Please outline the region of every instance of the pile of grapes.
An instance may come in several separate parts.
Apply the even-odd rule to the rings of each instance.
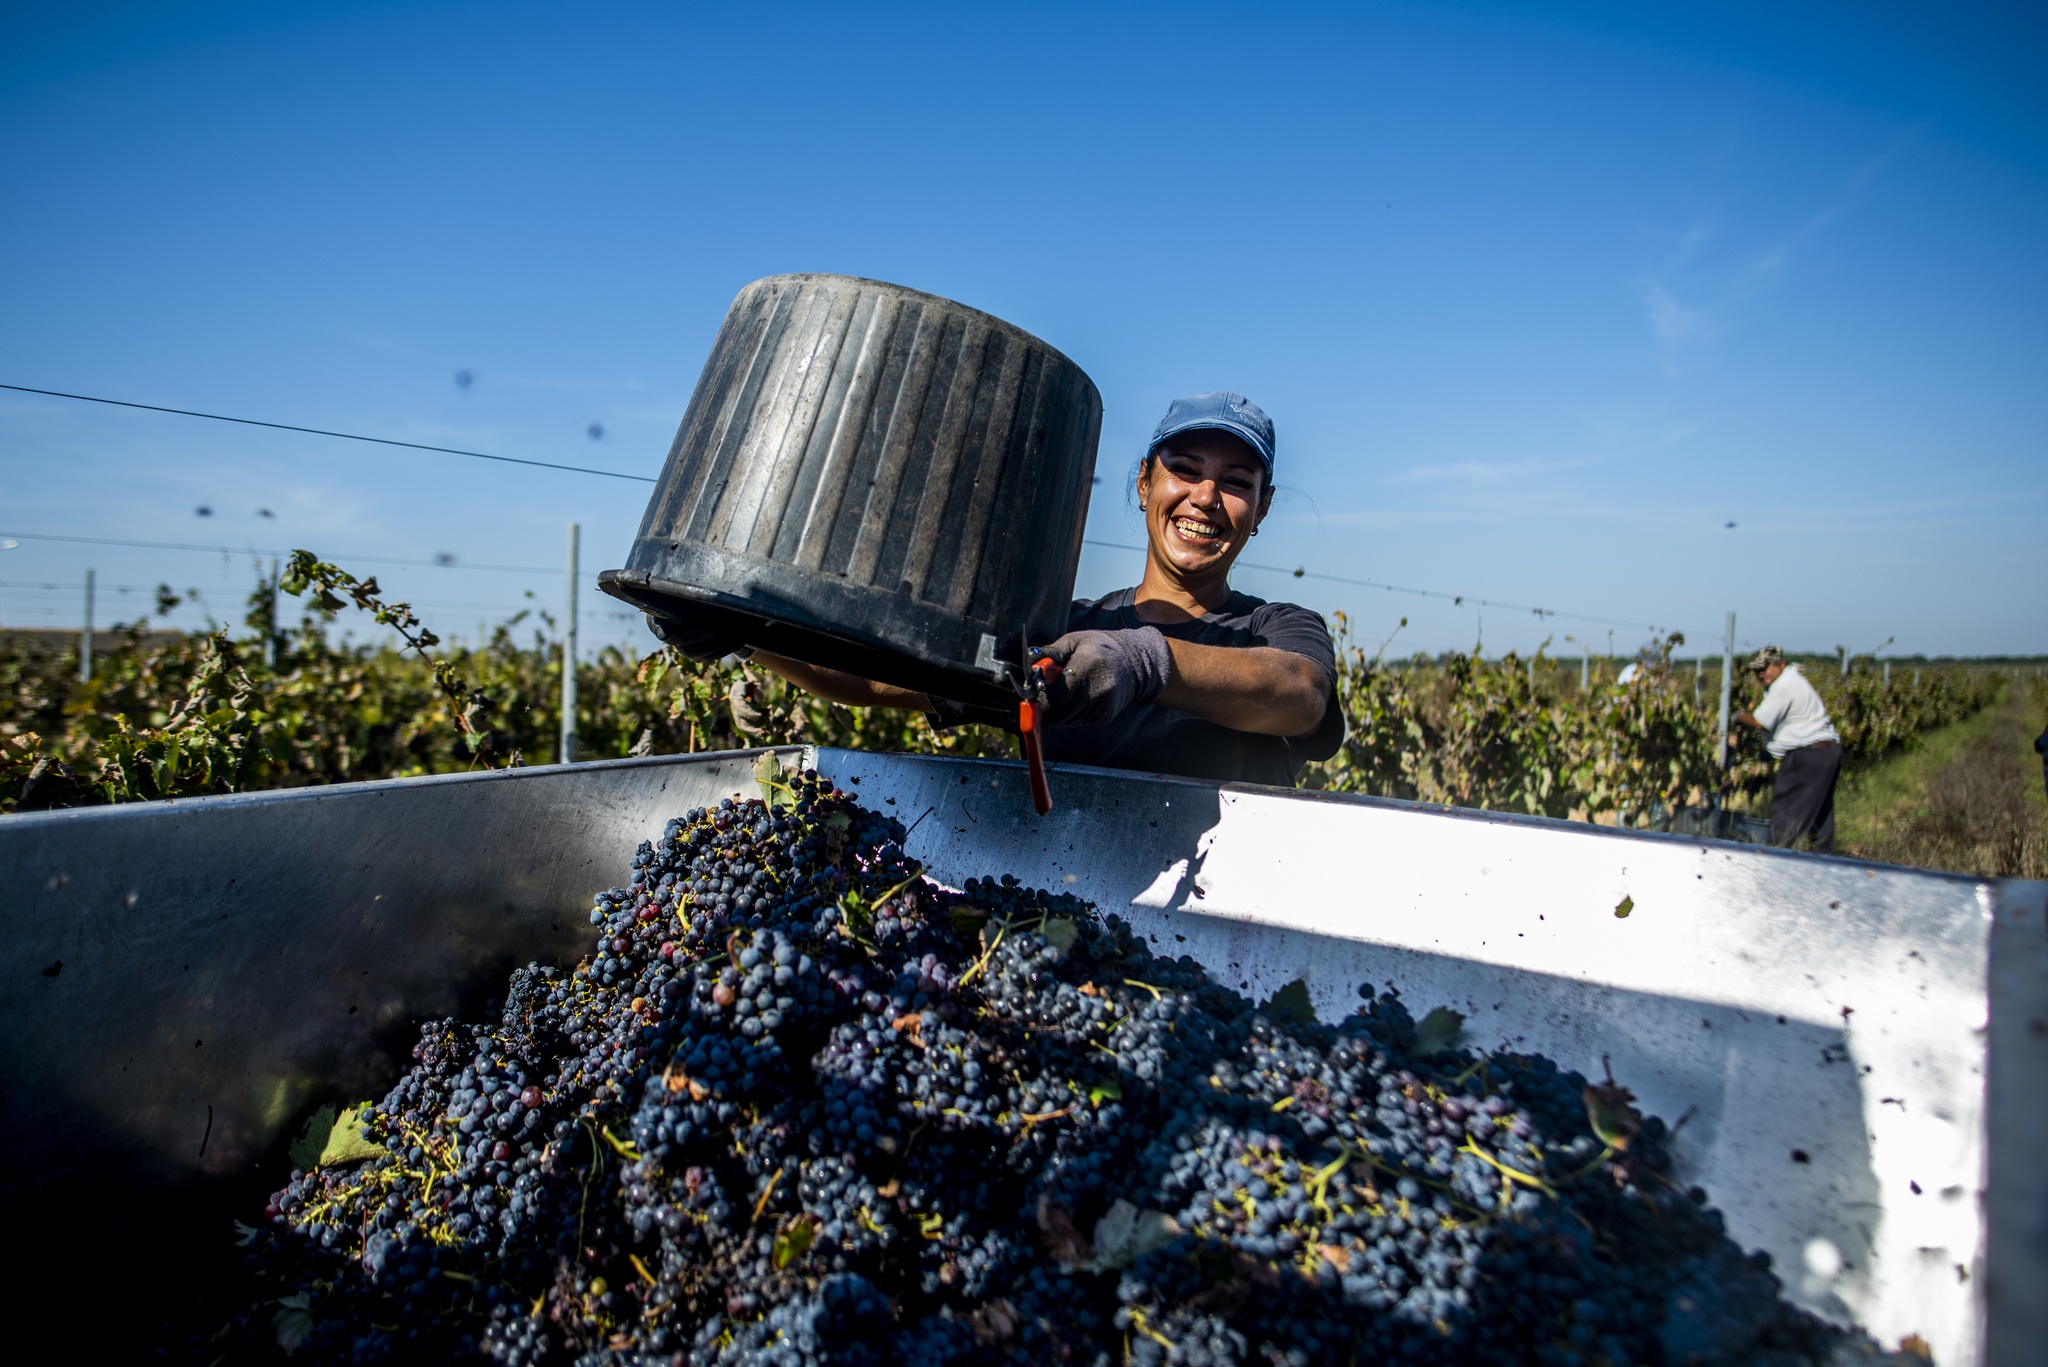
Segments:
[[[1699,1191],[1674,1184],[1661,1121],[1642,1118],[1612,1081],[1593,1085],[1538,1056],[1462,1052],[1369,987],[1355,1015],[1326,1027],[1285,994],[1262,1008],[1213,983],[1192,959],[1157,957],[1116,918],[1005,878],[941,889],[903,852],[904,828],[806,772],[763,782],[769,798],[689,811],[633,857],[631,885],[597,895],[593,953],[571,972],[536,965],[516,972],[495,1021],[428,1024],[404,1080],[361,1114],[357,1156],[296,1172],[245,1237],[256,1305],[194,1333],[191,1350],[207,1362],[289,1352],[294,1362],[491,1361],[504,1364],[1529,1363],[1563,1366],[1905,1363],[1784,1303],[1764,1256],[1744,1256]]]

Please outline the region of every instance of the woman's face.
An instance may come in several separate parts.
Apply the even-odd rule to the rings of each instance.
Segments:
[[[1272,495],[1261,462],[1248,444],[1231,434],[1215,430],[1195,430],[1163,442],[1140,473],[1137,487],[1152,549],[1183,575],[1197,577],[1227,569],[1269,509]]]

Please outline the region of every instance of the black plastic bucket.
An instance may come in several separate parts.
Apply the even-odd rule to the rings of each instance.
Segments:
[[[879,281],[798,273],[756,280],[735,299],[707,361],[624,569],[600,574],[601,588],[661,619],[730,630],[744,643],[898,685],[968,701],[1008,700],[1005,670],[1020,663],[1026,649],[1064,633],[1079,556],[1101,423],[1101,396],[1086,374],[1060,352],[998,318],[941,298]]]

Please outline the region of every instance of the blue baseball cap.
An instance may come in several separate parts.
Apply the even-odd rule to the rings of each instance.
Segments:
[[[1245,441],[1259,457],[1270,480],[1275,458],[1275,435],[1273,423],[1266,413],[1242,394],[1230,391],[1215,391],[1174,400],[1152,435],[1150,449],[1156,449],[1162,442],[1188,431],[1207,429],[1225,431]]]

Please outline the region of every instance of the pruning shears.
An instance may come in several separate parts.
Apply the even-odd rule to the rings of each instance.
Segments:
[[[1027,767],[1033,805],[1040,816],[1047,815],[1051,811],[1052,801],[1045,769],[1039,732],[1051,688],[1063,679],[1064,671],[1061,665],[1049,656],[1040,655],[1024,672],[1022,682],[1016,686],[1021,696],[1018,713],[1018,727]]]

